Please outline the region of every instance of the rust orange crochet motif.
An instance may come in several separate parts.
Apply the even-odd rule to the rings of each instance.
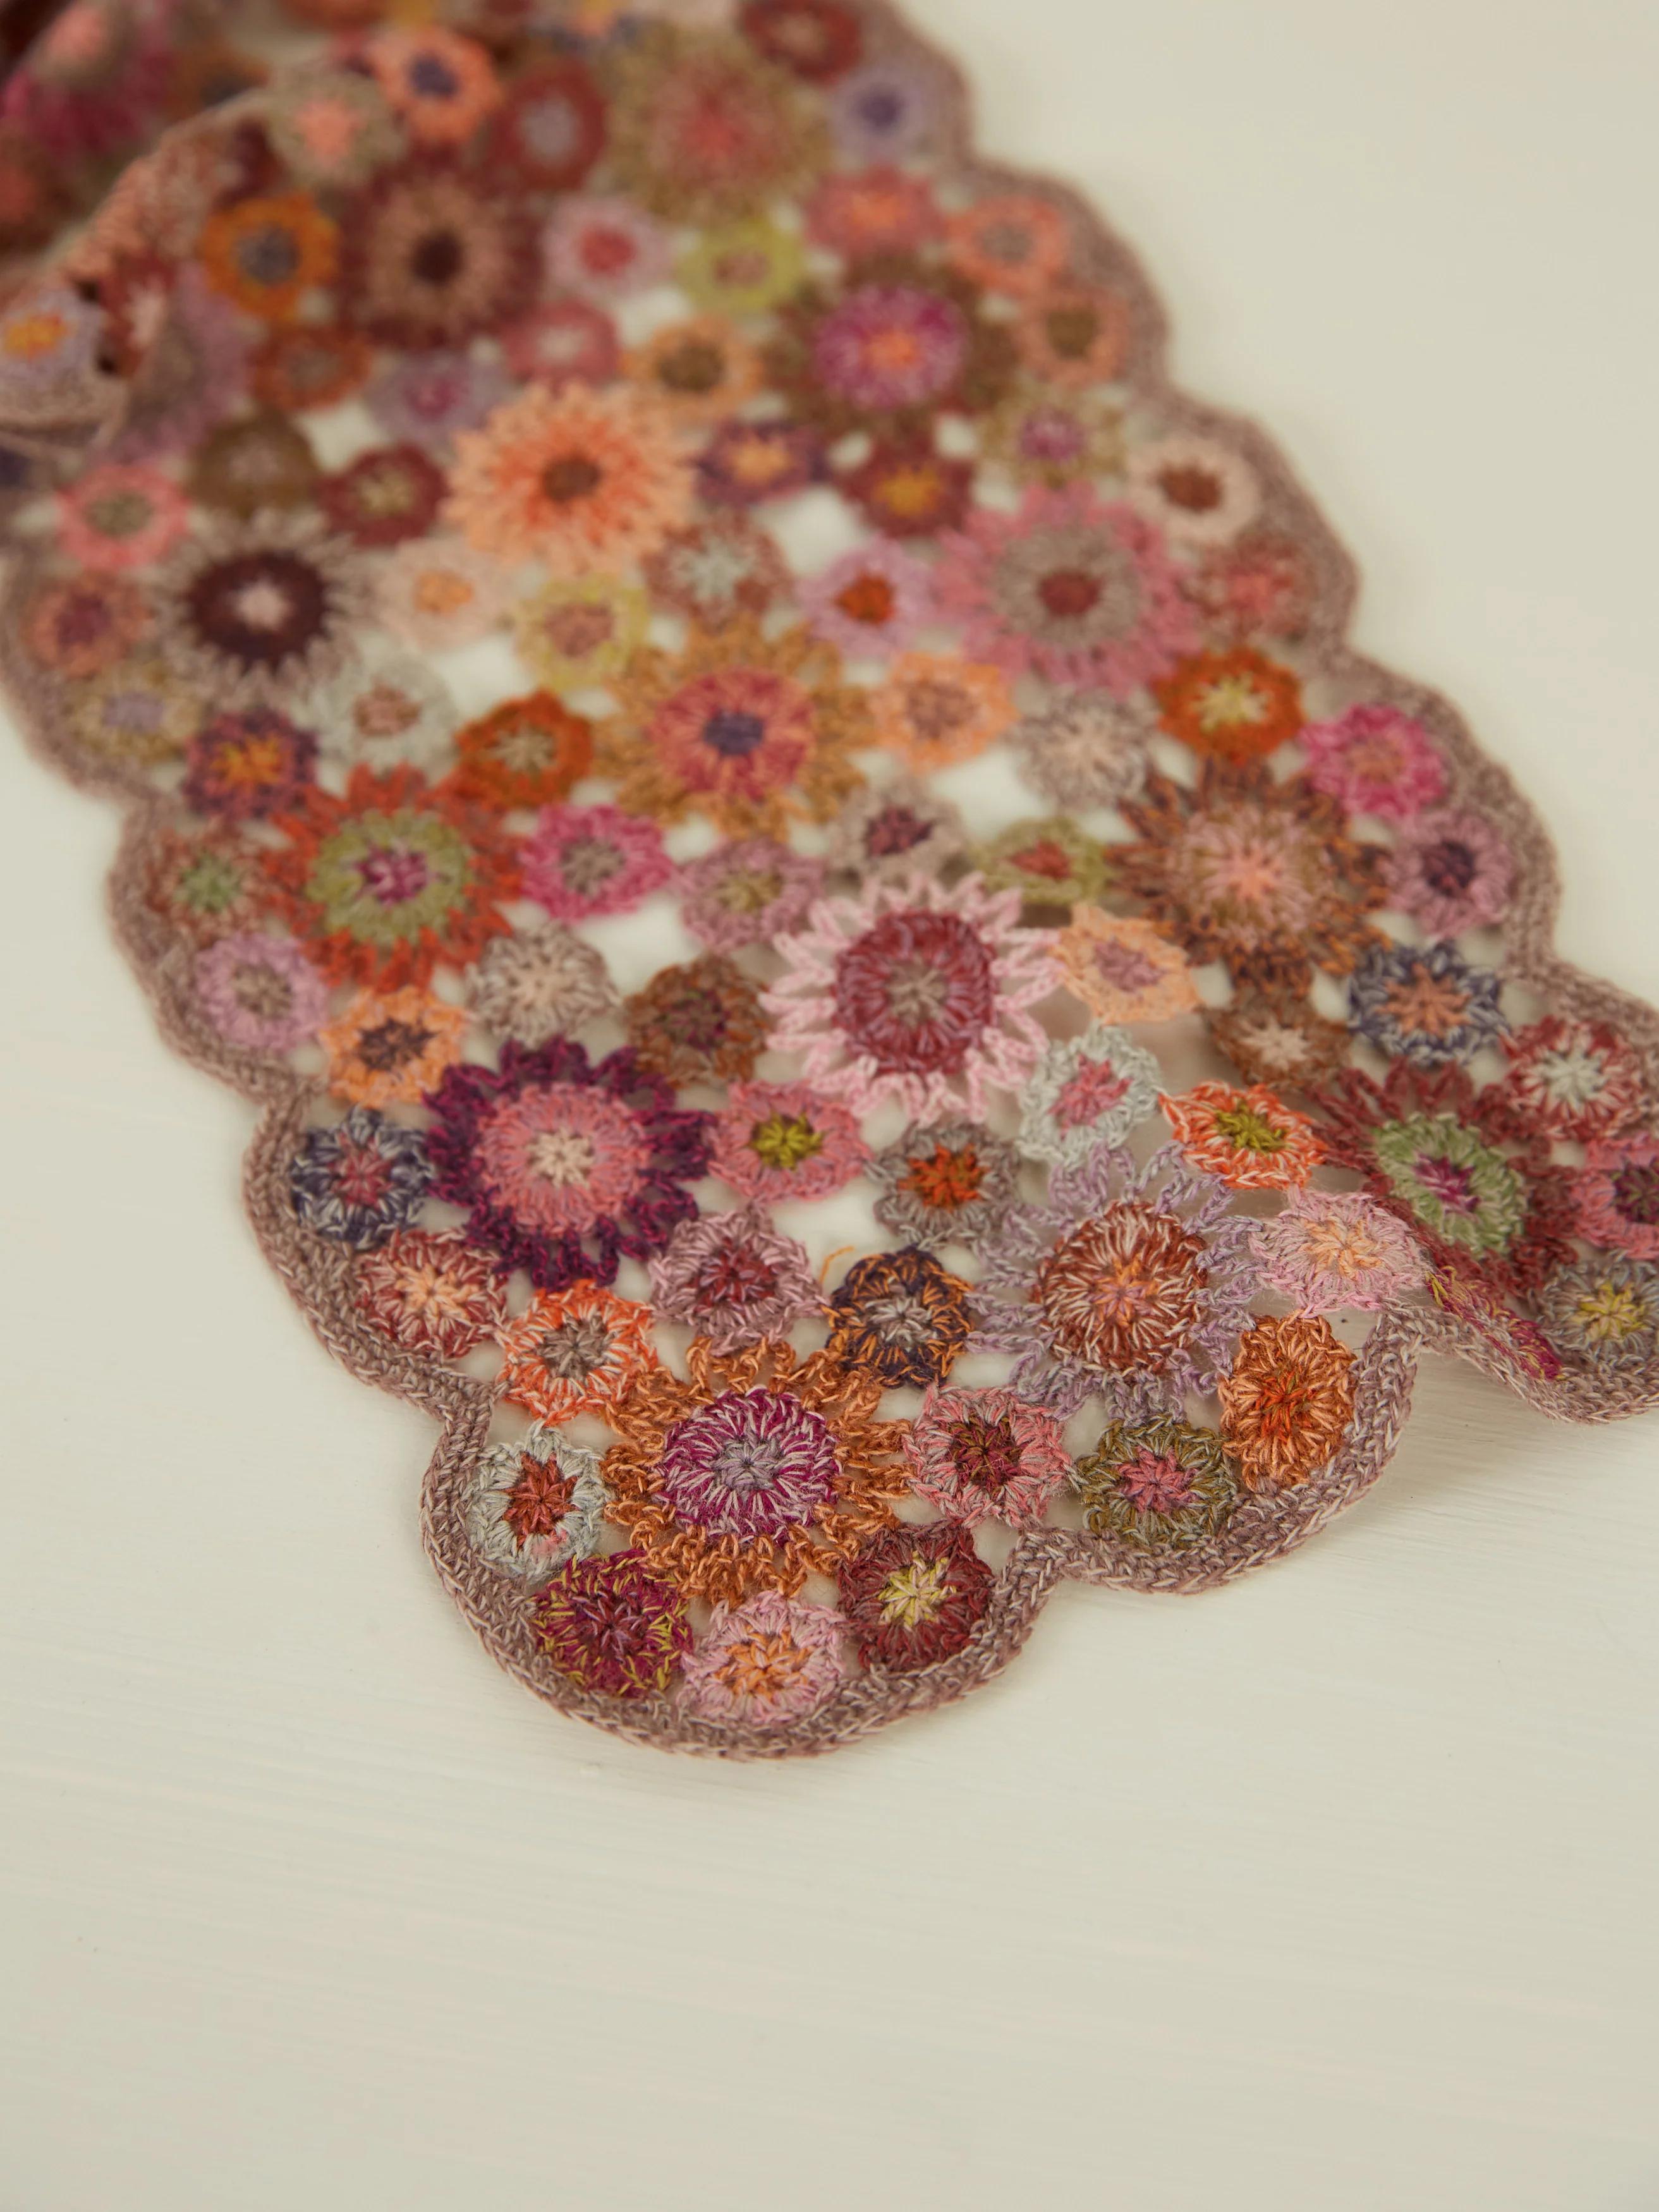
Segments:
[[[439,1424],[422,1513],[439,1574],[501,1666],[554,1706],[639,1742],[736,1758],[819,1753],[975,1688],[1008,1663],[1056,1583],[1194,1592],[1287,1554],[1360,1496],[1389,1460],[1423,1350],[1467,1358],[1553,1415],[1593,1420],[1659,1404],[1659,1018],[1555,956],[1553,863],[1541,828],[1448,703],[1346,644],[1354,571],[1269,441],[1170,384],[1160,307],[1127,247],[1069,191],[979,162],[960,79],[882,0],[535,1],[379,27],[376,0],[290,0],[317,52],[224,59],[243,94],[165,131],[156,106],[204,0],[75,0],[76,52],[138,58],[68,85],[26,65],[0,100],[0,526],[11,532],[0,657],[19,718],[48,758],[125,810],[113,912],[166,1036],[258,1109],[246,1185],[256,1237],[329,1350]]]

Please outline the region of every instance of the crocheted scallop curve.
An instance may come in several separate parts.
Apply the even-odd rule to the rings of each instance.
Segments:
[[[425,1542],[445,1586],[500,1664],[555,1707],[639,1743],[739,1758],[805,1755],[835,1748],[904,1715],[951,1702],[997,1674],[1018,1652],[1053,1586],[1069,1578],[1130,1590],[1188,1592],[1214,1587],[1291,1552],[1363,1495],[1389,1462],[1407,1414],[1418,1359],[1425,1350],[1468,1359],[1549,1415],[1581,1421],[1613,1418],[1659,1406],[1659,1354],[1609,1369],[1562,1360],[1465,1273],[1437,1267],[1434,1299],[1390,1307],[1370,1330],[1346,1374],[1352,1409],[1340,1450],[1292,1486],[1247,1489],[1224,1525],[1197,1543],[1161,1552],[1115,1535],[1047,1525],[1017,1534],[960,1647],[915,1669],[866,1668],[786,1727],[758,1728],[699,1717],[667,1687],[625,1697],[603,1692],[555,1666],[536,1627],[534,1589],[490,1566],[468,1534],[466,1499],[500,1403],[496,1386],[392,1344],[368,1324],[353,1292],[350,1244],[310,1231],[294,1210],[291,1167],[324,1088],[271,1054],[234,1042],[211,1024],[193,982],[195,945],[157,912],[144,888],[177,817],[140,768],[90,757],[65,726],[26,634],[38,572],[27,557],[15,558],[3,608],[3,662],[33,744],[74,781],[123,801],[127,813],[109,888],[114,927],[170,1043],[262,1110],[244,1167],[246,1211],[263,1249],[323,1343],[356,1376],[422,1407],[441,1426],[422,1492]],[[1166,380],[1163,310],[1131,252],[1073,191],[975,157],[967,89],[951,65],[877,0],[854,5],[799,12],[855,23],[867,68],[924,73],[939,94],[934,179],[972,202],[1000,193],[1056,213],[1071,229],[1070,282],[1099,286],[1128,305],[1121,377],[1160,417],[1164,438],[1214,439],[1255,475],[1262,499],[1257,525],[1279,532],[1307,562],[1309,606],[1296,643],[1299,666],[1373,708],[1389,707],[1420,726],[1454,773],[1459,800],[1501,831],[1515,866],[1504,918],[1504,977],[1536,994],[1550,1016],[1607,1026],[1639,1064],[1646,1124],[1659,1091],[1659,1014],[1561,960],[1552,945],[1559,884],[1548,836],[1503,769],[1486,758],[1448,702],[1352,651],[1345,641],[1358,575],[1268,439],[1252,424],[1182,398]],[[111,440],[128,412],[125,392],[100,379],[72,421],[71,447]],[[27,464],[52,465],[64,453],[67,411],[43,429],[26,422],[9,427],[6,441]],[[264,112],[257,91],[174,142]]]

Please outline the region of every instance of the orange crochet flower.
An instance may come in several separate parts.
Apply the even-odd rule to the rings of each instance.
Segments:
[[[624,679],[612,685],[623,711],[602,723],[596,735],[594,773],[615,780],[623,808],[671,823],[698,811],[729,836],[781,836],[790,817],[826,820],[860,781],[848,756],[868,738],[864,694],[840,683],[840,656],[802,627],[768,638],[752,618],[744,617],[713,634],[695,630],[678,656],[651,647],[635,656]]]
[[[415,1104],[440,1082],[445,1069],[459,1059],[470,1020],[465,1012],[417,986],[389,993],[360,992],[343,1014],[319,1031],[319,1040],[329,1058],[329,1090],[350,1103],[378,1109],[394,1103]]]
[[[1243,1090],[1220,1082],[1206,1082],[1176,1097],[1160,1094],[1159,1104],[1174,1129],[1182,1151],[1191,1163],[1237,1189],[1288,1188],[1305,1184],[1313,1169],[1324,1158],[1324,1148],[1311,1122],[1284,1104],[1269,1087],[1259,1084]]]
[[[691,497],[690,470],[676,441],[672,416],[661,404],[625,388],[597,392],[576,384],[556,392],[534,385],[495,410],[480,431],[459,433],[447,514],[474,548],[511,562],[538,557],[550,575],[563,577],[618,568],[647,557],[689,514]]]
[[[502,1386],[507,1397],[544,1422],[561,1424],[584,1413],[607,1417],[614,1406],[658,1360],[651,1334],[654,1316],[651,1306],[621,1297],[586,1280],[562,1291],[538,1291],[525,1312],[499,1333],[503,1356]]]
[[[827,1350],[800,1361],[787,1344],[773,1340],[723,1358],[702,1339],[689,1346],[685,1382],[662,1368],[645,1376],[609,1416],[622,1440],[605,1455],[602,1473],[611,1496],[605,1516],[627,1529],[649,1572],[694,1595],[732,1605],[763,1588],[795,1595],[811,1573],[829,1571],[866,1539],[895,1522],[888,1499],[904,1494],[908,1478],[895,1455],[902,1425],[874,1419],[883,1385],[877,1376],[843,1368]]]
[[[379,33],[366,44],[365,57],[387,100],[418,143],[458,147],[470,138],[478,125],[502,102],[502,90],[487,52],[473,40],[435,24],[410,28],[392,28]]]
[[[1070,925],[1054,938],[1052,951],[1066,987],[1103,1021],[1113,1024],[1166,1020],[1196,1009],[1200,1003],[1183,954],[1148,921],[1112,915],[1091,905],[1074,906]]]
[[[592,727],[586,719],[568,711],[545,690],[538,690],[507,702],[458,730],[454,740],[461,761],[453,777],[454,789],[467,799],[495,810],[532,809],[559,801],[587,770],[592,753]]]
[[[1298,1486],[1336,1454],[1353,1418],[1352,1353],[1337,1340],[1324,1317],[1268,1316],[1257,1319],[1242,1336],[1231,1372],[1218,1383],[1222,1434],[1237,1459],[1243,1480],[1250,1490]]]
[[[1032,193],[988,194],[949,220],[947,255],[954,265],[984,288],[1025,300],[1043,293],[1062,275],[1071,254],[1067,222],[1054,206]]]
[[[337,226],[307,194],[295,193],[240,199],[212,213],[203,228],[198,250],[210,284],[251,314],[275,324],[295,318],[309,291],[334,281],[337,258]]]
[[[1132,311],[1122,295],[1104,289],[1062,287],[1033,300],[1016,326],[1016,342],[1027,365],[1037,378],[1074,390],[1113,380],[1122,368],[1133,334]]]
[[[1298,680],[1293,672],[1271,661],[1254,649],[1244,646],[1224,653],[1205,653],[1180,663],[1170,677],[1152,685],[1160,706],[1162,727],[1197,752],[1237,762],[1262,757],[1297,735],[1305,721]]]
[[[971,758],[989,747],[1012,723],[1018,711],[1003,671],[988,664],[964,661],[950,656],[914,652],[900,656],[871,701],[875,740],[887,745],[916,769],[925,771]]]

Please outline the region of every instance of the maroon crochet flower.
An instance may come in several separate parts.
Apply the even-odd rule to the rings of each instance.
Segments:
[[[693,1647],[685,1597],[656,1580],[633,1554],[623,1553],[608,1557],[574,1559],[539,1594],[532,1613],[534,1632],[552,1665],[562,1675],[609,1697],[639,1698],[666,1689],[682,1658]]]
[[[830,1301],[830,1328],[829,1348],[847,1368],[876,1375],[886,1387],[927,1387],[947,1376],[974,1324],[968,1284],[945,1270],[931,1254],[909,1247],[899,1252],[869,1255],[855,1262]]]
[[[923,1527],[902,1525],[884,1531],[862,1547],[837,1576],[844,1610],[861,1661],[868,1667],[907,1673],[927,1667],[963,1650],[988,1611],[994,1581],[990,1571],[976,1553],[968,1530],[959,1523],[944,1522]]]
[[[240,713],[220,714],[209,720],[192,738],[188,750],[182,794],[194,810],[228,823],[243,823],[283,812],[298,804],[314,772],[317,738],[272,708],[254,707]]]
[[[1499,1085],[1477,1089],[1462,1066],[1423,1070],[1396,1063],[1380,1085],[1355,1069],[1344,1070],[1332,1086],[1309,1093],[1329,1164],[1358,1170],[1378,1200],[1407,1221],[1441,1265],[1504,1292],[1527,1291],[1571,1259],[1572,1202],[1567,1176],[1552,1164],[1548,1142]]]
[[[557,1037],[532,1052],[507,1042],[498,1072],[474,1065],[453,1066],[426,1102],[439,1119],[428,1140],[435,1174],[433,1194],[469,1211],[465,1234],[494,1256],[500,1273],[522,1267],[539,1288],[556,1291],[583,1279],[609,1285],[623,1256],[641,1261],[663,1249],[676,1225],[697,1212],[685,1185],[704,1174],[708,1157],[705,1116],[677,1109],[670,1085],[641,1067],[632,1051],[617,1050],[595,1066],[578,1043]]]
[[[444,474],[418,447],[404,444],[372,449],[320,485],[317,500],[334,528],[362,547],[386,548],[425,534],[436,518],[447,487]]]

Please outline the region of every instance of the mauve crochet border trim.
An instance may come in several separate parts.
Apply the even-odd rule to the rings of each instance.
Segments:
[[[264,1251],[323,1344],[357,1377],[427,1410],[442,1429],[422,1486],[425,1547],[457,1605],[499,1664],[547,1703],[632,1742],[727,1758],[787,1758],[828,1752],[902,1717],[952,1702],[1000,1673],[1021,1648],[1051,1589],[1067,1578],[1133,1591],[1182,1593],[1213,1588],[1293,1551],[1364,1494],[1389,1462],[1406,1418],[1420,1352],[1461,1357],[1510,1387],[1542,1413],[1575,1421],[1609,1420],[1659,1407],[1659,1370],[1621,1374],[1605,1384],[1583,1370],[1543,1381],[1450,1312],[1423,1309],[1384,1315],[1354,1356],[1355,1417],[1343,1452],[1313,1480],[1290,1492],[1248,1497],[1217,1538],[1176,1554],[1152,1555],[1110,1537],[1045,1528],[1019,1535],[996,1578],[989,1609],[960,1653],[920,1673],[854,1676],[817,1712],[775,1732],[726,1726],[687,1716],[666,1694],[633,1700],[605,1698],[554,1673],[532,1635],[530,1591],[481,1560],[467,1540],[463,1503],[468,1481],[489,1436],[494,1388],[390,1346],[367,1326],[350,1297],[350,1255],[301,1227],[288,1200],[287,1169],[319,1089],[274,1060],[228,1045],[201,1020],[189,988],[193,947],[169,932],[143,896],[144,866],[166,810],[135,771],[92,768],[51,727],[43,684],[32,680],[15,647],[15,623],[27,584],[27,562],[14,557],[0,628],[0,663],[32,748],[77,784],[126,803],[126,819],[108,888],[113,927],[172,1046],[264,1110],[244,1162],[247,1214]],[[1484,755],[1448,701],[1353,653],[1343,640],[1358,590],[1358,573],[1267,436],[1251,423],[1177,395],[1164,373],[1167,318],[1134,256],[1075,192],[972,156],[969,89],[956,66],[906,27],[884,0],[863,0],[868,58],[919,58],[946,91],[944,168],[979,188],[1039,193],[1075,225],[1078,276],[1123,289],[1136,303],[1133,380],[1166,412],[1170,431],[1223,433],[1262,477],[1265,521],[1290,533],[1310,556],[1316,580],[1316,610],[1300,652],[1322,673],[1421,719],[1456,766],[1468,794],[1500,825],[1517,856],[1517,884],[1506,924],[1506,971],[1564,1014],[1615,1024],[1640,1054],[1650,1092],[1659,1096],[1659,1014],[1627,993],[1582,974],[1552,949],[1560,881],[1550,839],[1506,772]],[[214,129],[262,101],[257,91],[182,129]]]

